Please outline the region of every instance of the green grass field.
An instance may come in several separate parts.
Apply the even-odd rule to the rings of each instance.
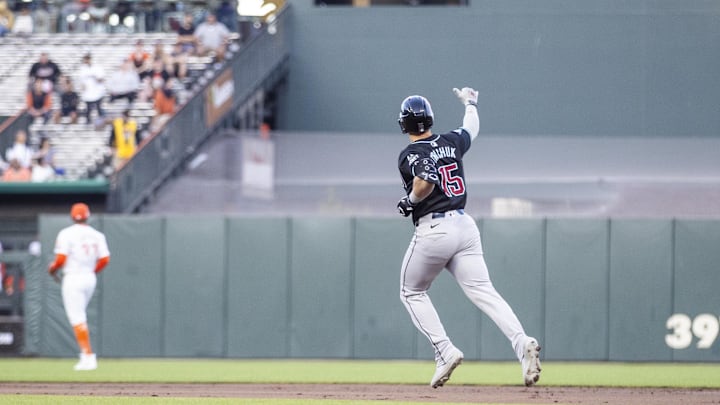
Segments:
[[[99,370],[85,373],[72,372],[73,359],[0,359],[0,382],[97,382],[234,383],[351,383],[426,384],[435,364],[426,361],[324,360],[241,360],[169,359],[99,359]],[[542,386],[668,387],[701,388],[720,388],[720,367],[716,364],[680,363],[627,363],[543,362]],[[521,380],[519,364],[514,362],[480,362],[466,361],[453,375],[453,384],[478,385],[518,385]]]
[[[0,382],[64,382],[199,383],[340,383],[411,384],[426,385],[435,364],[429,361],[317,360],[133,359],[99,359],[100,369],[90,372],[72,372],[73,359],[14,358],[0,360]],[[716,364],[678,363],[627,363],[547,362],[543,364],[542,386],[664,387],[685,388],[709,388],[720,389],[720,367]],[[482,362],[466,361],[453,375],[451,385],[521,385],[520,366],[513,362]],[[74,397],[16,395],[0,397],[0,403],[6,404],[45,403],[52,404],[75,403],[132,404],[139,403],[169,403],[157,398],[90,398]],[[321,400],[243,400],[245,404],[302,405],[328,404]],[[174,403],[201,403],[206,404],[239,403],[238,399],[196,399],[178,398],[167,401]],[[374,401],[347,401],[342,404],[363,405],[377,403]],[[395,405],[410,403],[383,401],[384,404]]]

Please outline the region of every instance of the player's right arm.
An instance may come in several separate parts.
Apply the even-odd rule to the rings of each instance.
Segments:
[[[431,182],[425,180],[419,177],[415,177],[413,180],[413,188],[410,194],[413,198],[413,203],[418,203],[428,197],[432,192],[434,188],[435,184]]]
[[[466,130],[471,137],[471,141],[475,139],[479,133],[479,118],[477,108],[478,91],[468,87],[464,87],[461,89],[454,88],[453,91],[458,98],[465,106],[465,114],[463,120],[462,128]]]
[[[426,199],[432,192],[434,190],[435,184],[416,176],[413,179],[413,183],[412,188],[408,195],[400,199],[397,206],[400,214],[404,216],[409,216],[412,212],[417,204]]]
[[[67,234],[64,229],[58,235],[56,239],[54,251],[55,255],[55,258],[53,262],[49,264],[48,268],[48,272],[52,275],[56,273],[59,269],[63,267],[66,261],[69,250]]]
[[[106,239],[104,235],[100,233],[99,237],[98,250],[98,260],[96,261],[95,270],[94,268],[95,273],[99,273],[109,264],[110,260],[110,254]]]
[[[99,273],[109,264],[110,258],[109,256],[104,256],[106,257],[99,258],[96,263],[96,265],[94,271],[95,273]]]

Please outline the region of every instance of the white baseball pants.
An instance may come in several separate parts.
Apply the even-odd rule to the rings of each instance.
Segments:
[[[62,282],[62,299],[66,314],[72,326],[87,322],[86,309],[92,297],[96,287],[97,279],[93,272],[88,274],[70,274],[64,275]]]
[[[433,305],[427,292],[435,278],[445,268],[450,272],[472,303],[490,317],[510,341],[518,359],[522,359],[526,335],[520,322],[511,308],[495,289],[490,279],[484,258],[479,231],[473,218],[469,215],[450,210],[444,217],[432,219],[432,213],[422,217],[419,221],[402,263],[401,274],[401,299],[417,329],[429,339],[435,351],[436,361],[444,362],[443,355],[453,346]]]

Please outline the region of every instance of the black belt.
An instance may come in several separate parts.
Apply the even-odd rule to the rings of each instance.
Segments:
[[[456,212],[461,215],[464,215],[464,210],[462,209],[459,209],[450,211],[446,212],[442,212],[432,213],[431,217],[432,219],[443,218],[446,216],[446,214],[450,215],[452,215],[447,213],[449,213]]]
[[[464,215],[464,209],[459,209],[455,210],[451,210],[446,212],[439,212],[426,214],[426,215],[421,218],[429,217],[428,216],[432,219],[444,218],[447,217],[457,215]],[[414,224],[415,226],[419,226],[420,217]]]

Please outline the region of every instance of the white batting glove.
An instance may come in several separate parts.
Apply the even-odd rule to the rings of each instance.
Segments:
[[[460,100],[464,105],[472,105],[477,106],[478,92],[472,88],[468,87],[463,87],[462,89],[454,88],[453,87],[453,91]]]

